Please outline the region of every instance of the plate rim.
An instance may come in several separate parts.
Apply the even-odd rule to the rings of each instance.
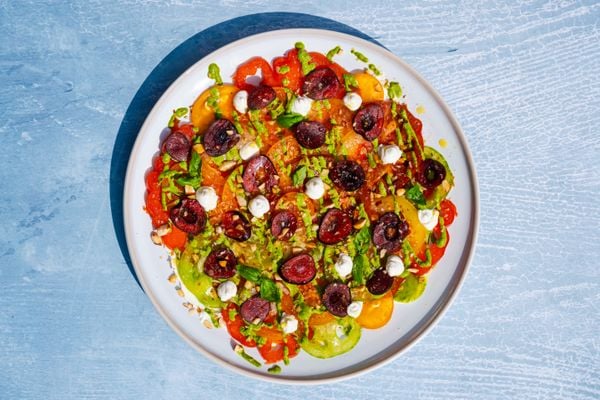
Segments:
[[[208,359],[225,368],[249,378],[259,379],[267,382],[294,385],[315,385],[338,382],[363,375],[389,364],[415,345],[433,329],[452,304],[460,291],[470,268],[474,255],[478,237],[480,214],[480,204],[479,187],[475,165],[466,137],[455,115],[435,88],[410,65],[385,47],[354,35],[326,29],[308,28],[272,29],[271,30],[248,36],[231,42],[213,51],[196,61],[177,77],[161,95],[145,118],[144,122],[138,132],[128,160],[123,190],[123,217],[126,242],[133,268],[144,292],[160,315],[175,332],[189,345]],[[177,84],[199,63],[206,59],[212,58],[235,47],[273,35],[276,32],[303,35],[327,36],[332,39],[339,38],[356,42],[365,50],[372,49],[378,52],[382,51],[416,78],[438,103],[455,131],[464,156],[473,190],[471,195],[472,207],[471,228],[468,233],[471,239],[467,241],[469,248],[463,262],[459,262],[458,267],[463,266],[463,270],[455,284],[451,287],[447,301],[440,306],[423,325],[412,340],[399,350],[356,371],[334,376],[301,378],[265,374],[248,370],[226,361],[214,355],[192,341],[176,324],[161,306],[146,282],[135,252],[131,251],[134,237],[130,227],[129,199],[130,195],[129,183],[132,178],[132,170],[142,142],[139,134],[148,129],[149,117],[159,109]]]

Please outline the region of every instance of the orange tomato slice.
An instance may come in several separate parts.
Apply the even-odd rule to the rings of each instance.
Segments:
[[[376,329],[382,327],[388,323],[392,315],[394,305],[392,292],[390,290],[380,298],[363,301],[363,305],[362,312],[356,320],[357,323],[363,327],[369,329]]]

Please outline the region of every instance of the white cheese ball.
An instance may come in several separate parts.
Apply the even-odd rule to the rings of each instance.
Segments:
[[[268,200],[262,195],[258,195],[249,201],[248,206],[249,211],[254,217],[261,218],[270,210],[270,205]]]
[[[248,110],[248,92],[244,90],[240,90],[234,95],[233,102],[234,108],[241,114],[245,114]]]
[[[218,199],[215,189],[209,186],[201,186],[196,192],[196,199],[205,210],[208,211],[214,210],[217,207]]]
[[[217,289],[217,293],[221,301],[225,302],[233,298],[237,293],[237,287],[235,283],[231,281],[225,281],[219,285]]]
[[[313,101],[310,97],[300,96],[294,99],[291,106],[291,112],[294,113],[299,114],[303,116],[307,116],[311,109]]]
[[[248,160],[258,154],[260,149],[255,141],[250,141],[252,142],[248,142],[241,146],[239,153],[243,161]]]
[[[378,154],[383,164],[393,164],[397,162],[402,156],[402,152],[398,146],[394,144],[388,145],[379,145],[378,150]]]
[[[387,258],[386,267],[386,271],[389,276],[393,277],[400,276],[404,271],[404,265],[403,261],[401,257],[394,255],[392,255]]]
[[[289,315],[284,313],[281,319],[280,323],[284,333],[286,334],[290,334],[294,332],[298,329],[298,321],[294,315]]]
[[[429,208],[424,210],[418,210],[418,218],[422,225],[429,231],[431,231],[437,226],[439,218],[439,211],[434,209],[430,210]]]
[[[344,96],[343,100],[344,104],[349,110],[354,111],[358,110],[362,104],[362,100],[361,96],[357,93],[353,92],[349,92]]]
[[[354,318],[358,318],[360,315],[362,311],[363,306],[363,302],[361,301],[352,301],[347,308],[347,313],[350,317]]]
[[[343,278],[351,274],[353,266],[353,262],[351,257],[344,253],[341,253],[338,258],[334,265],[334,267],[339,276]]]
[[[322,179],[318,177],[314,177],[307,181],[305,185],[305,192],[308,197],[314,200],[317,200],[324,196],[325,188],[324,183]]]

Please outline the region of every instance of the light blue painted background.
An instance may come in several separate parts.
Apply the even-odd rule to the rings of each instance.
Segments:
[[[333,0],[317,6],[308,1],[276,2],[259,1],[187,4],[179,1],[0,2],[0,158],[3,187],[0,200],[0,399],[130,398],[407,398],[600,398],[599,310],[600,206],[600,5],[593,1],[463,2],[386,1],[369,7]],[[109,190],[111,169],[126,162],[126,155],[113,147],[126,111],[140,87],[160,61],[189,37],[215,24],[241,15],[269,11],[295,11],[331,18],[370,35],[414,66],[445,98],[464,128],[478,168],[482,208],[480,237],[471,270],[457,300],[433,331],[400,359],[368,375],[339,384],[303,388],[267,384],[241,377],[209,362],[183,342],[159,316],[130,273],[114,233]],[[227,32],[214,32],[214,41],[223,40]]]

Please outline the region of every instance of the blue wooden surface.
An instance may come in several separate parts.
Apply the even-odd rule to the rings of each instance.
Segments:
[[[73,2],[32,2],[0,1],[0,159],[4,186],[0,198],[0,399],[131,398],[424,398],[570,398],[587,399],[600,398],[600,284],[600,112],[600,5],[593,1],[461,2],[386,1],[366,7],[359,2],[272,2],[260,1],[187,4],[173,1]],[[271,11],[301,12],[332,19],[362,31],[413,65],[444,97],[464,127],[478,168],[482,208],[480,236],[472,268],[460,295],[436,328],[416,346],[390,365],[351,381],[318,387],[291,387],[259,382],[233,374],[203,358],[182,341],[158,315],[128,269],[120,228],[119,188],[135,128],[177,70],[197,59],[192,46],[198,46],[198,54],[247,33],[279,27],[291,17],[228,20],[248,14]],[[340,29],[339,25],[308,17],[295,17],[307,26]]]

